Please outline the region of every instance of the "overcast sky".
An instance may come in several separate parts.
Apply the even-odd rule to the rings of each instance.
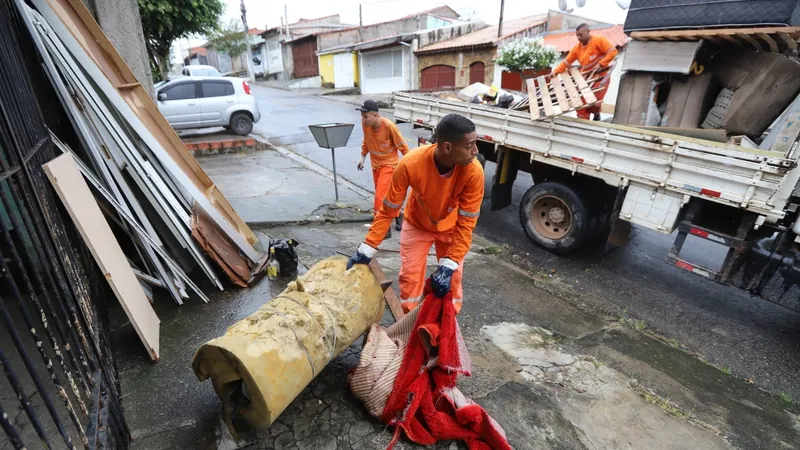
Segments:
[[[447,1],[427,0],[297,0],[278,2],[263,0],[244,0],[247,12],[248,24],[250,28],[268,28],[280,26],[286,4],[289,22],[295,22],[301,18],[310,19],[339,13],[343,23],[358,24],[359,3],[362,5],[363,21],[364,25],[391,20],[438,6],[448,5],[464,16],[474,15],[473,19],[485,21],[490,24],[497,24],[501,0],[451,0]],[[585,0],[585,6],[581,8],[576,7],[575,0],[567,0],[569,7],[574,8],[573,14],[610,23],[623,23],[627,12],[619,8],[614,0]],[[546,13],[548,9],[558,10],[558,0],[505,0],[505,21],[531,15]],[[240,18],[240,0],[224,0],[226,7],[224,23],[228,23],[231,18]],[[189,46],[201,45],[205,41],[202,37],[189,40]],[[187,43],[185,40],[175,47],[183,46],[186,51]]]

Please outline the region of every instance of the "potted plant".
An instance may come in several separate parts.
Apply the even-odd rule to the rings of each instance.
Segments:
[[[540,36],[539,38],[527,38],[511,42],[501,47],[499,51],[499,55],[495,62],[500,65],[503,66],[518,77],[520,87],[524,86],[524,79],[549,74],[552,66],[560,55],[555,46],[545,45],[543,40]]]

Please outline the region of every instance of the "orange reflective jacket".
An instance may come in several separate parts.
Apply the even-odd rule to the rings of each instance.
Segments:
[[[364,139],[362,143],[362,156],[366,156],[369,153],[373,170],[386,166],[393,167],[397,166],[399,159],[397,154],[398,150],[404,156],[409,150],[408,146],[396,125],[388,119],[382,118],[380,128],[376,132],[369,126],[363,126]]]
[[[412,223],[415,227],[434,232],[452,231],[454,235],[446,257],[458,263],[462,262],[471,245],[472,233],[478,218],[484,193],[484,176],[482,167],[477,159],[466,166],[455,166],[448,175],[440,175],[434,160],[435,144],[415,149],[407,154],[399,163],[395,170],[389,190],[371,226],[365,243],[373,248],[377,248],[384,238],[394,218],[403,204],[409,187],[411,187],[410,197],[405,208],[405,219]]]
[[[573,62],[578,61],[582,72],[593,69],[598,63],[601,69],[608,67],[617,55],[617,51],[613,44],[605,37],[601,36],[591,36],[589,42],[585,45],[579,43],[572,48],[563,62],[559,64],[553,72],[557,74],[564,72]]]

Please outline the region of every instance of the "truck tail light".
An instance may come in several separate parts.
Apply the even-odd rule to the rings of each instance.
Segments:
[[[251,95],[251,90],[249,85],[247,81],[242,81],[242,86],[246,95]]]

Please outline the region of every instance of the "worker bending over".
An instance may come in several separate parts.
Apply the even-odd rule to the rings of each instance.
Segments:
[[[409,149],[403,137],[394,123],[380,115],[377,103],[372,100],[367,100],[357,110],[361,111],[363,132],[364,138],[362,144],[362,156],[357,166],[358,170],[363,170],[366,157],[369,153],[373,172],[373,179],[375,187],[374,210],[377,213],[388,190],[395,168],[399,164],[398,152],[405,155]],[[400,228],[399,209],[395,217],[398,231]],[[386,238],[392,237],[390,227],[386,233]]]
[[[579,64],[579,70],[583,73],[590,72],[592,75],[586,79],[597,78],[591,87],[593,91],[599,89],[594,94],[598,101],[594,105],[577,111],[577,116],[583,119],[590,120],[590,114],[594,114],[593,120],[600,120],[602,101],[608,88],[611,72],[609,68],[618,53],[614,45],[606,38],[602,36],[591,36],[589,26],[585,23],[579,25],[576,29],[576,36],[579,41],[570,51],[564,61],[557,66],[553,73],[558,74],[562,73],[577,60]]]
[[[399,276],[399,283],[402,307],[407,313],[421,302],[424,287],[428,252],[434,243],[439,267],[431,277],[433,293],[442,299],[452,288],[452,298],[457,313],[461,309],[463,296],[461,283],[464,259],[471,245],[473,230],[477,223],[484,192],[484,171],[477,158],[477,135],[474,124],[463,116],[452,114],[442,118],[433,132],[437,143],[417,148],[404,157],[399,163],[392,178],[389,190],[370,228],[366,238],[348,264],[369,264],[405,199],[409,186],[411,191],[406,207],[400,245],[401,266]]]

